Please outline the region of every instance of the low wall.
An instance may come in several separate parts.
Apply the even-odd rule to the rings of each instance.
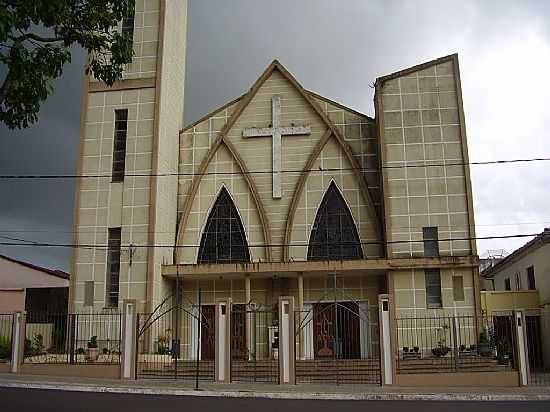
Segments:
[[[510,372],[492,372],[470,373],[445,373],[423,374],[398,374],[396,384],[402,387],[519,387],[519,374],[515,371]]]
[[[8,362],[0,362],[0,373],[9,373],[10,371],[10,363]]]
[[[78,377],[95,378],[116,379],[120,378],[120,365],[81,365],[59,364],[41,364],[39,365],[23,364],[20,369],[20,374],[39,375],[45,375],[63,377]]]

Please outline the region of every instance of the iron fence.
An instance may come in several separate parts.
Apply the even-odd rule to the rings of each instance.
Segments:
[[[469,372],[490,372],[516,369],[516,341],[514,327],[514,319],[512,315],[504,315],[479,318],[472,316],[412,317],[404,317],[396,319],[397,327],[397,372],[401,374]]]
[[[529,373],[529,384],[537,386],[550,386],[550,309],[548,310],[543,310],[537,313],[525,313],[525,332],[527,344],[527,348]]]
[[[371,307],[365,302],[346,301],[325,303],[307,304],[304,310],[295,312],[296,366],[296,383],[303,383],[368,384],[380,385],[381,381],[378,314],[378,307]]]
[[[279,383],[278,338],[278,314],[277,307],[266,307],[253,305],[233,304],[231,311],[231,332],[230,336],[231,354],[231,381],[236,382],[246,382]]]
[[[191,305],[189,306],[177,306],[151,314],[138,314],[138,328],[136,364],[136,377],[154,379],[177,379],[193,381],[214,381],[215,349],[214,336],[215,332],[214,319],[214,306],[206,305]]]
[[[26,314],[25,330],[24,363],[39,364],[120,364],[121,321],[123,316],[118,312],[112,311],[99,313],[78,313],[70,314],[64,313],[30,312]]]
[[[0,314],[0,363],[6,362],[11,360],[11,353],[12,347],[11,347],[13,328],[13,314]]]

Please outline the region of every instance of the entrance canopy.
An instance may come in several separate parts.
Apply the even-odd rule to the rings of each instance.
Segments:
[[[405,258],[334,261],[317,261],[262,263],[212,264],[191,264],[169,265],[162,266],[163,278],[194,280],[241,279],[245,277],[256,278],[269,278],[278,277],[291,278],[300,276],[309,277],[316,277],[336,272],[345,272],[350,275],[363,275],[367,274],[380,275],[389,270],[424,269],[428,268],[469,268],[478,266],[478,258],[473,256],[459,257]]]

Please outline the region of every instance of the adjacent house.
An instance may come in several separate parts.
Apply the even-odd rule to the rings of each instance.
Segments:
[[[59,270],[52,270],[0,254],[0,313],[8,313],[26,310],[30,312],[52,312],[63,313],[67,311],[69,280],[69,274]]]

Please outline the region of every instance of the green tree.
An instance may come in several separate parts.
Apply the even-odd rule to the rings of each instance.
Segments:
[[[0,0],[0,61],[2,68],[0,80],[0,121],[12,129],[25,128],[37,121],[40,107],[53,90],[53,83],[62,73],[64,65],[71,61],[71,47],[79,46],[87,51],[86,72],[110,86],[122,76],[124,66],[131,62],[133,54],[131,31],[116,30],[120,23],[134,14],[134,0]]]

